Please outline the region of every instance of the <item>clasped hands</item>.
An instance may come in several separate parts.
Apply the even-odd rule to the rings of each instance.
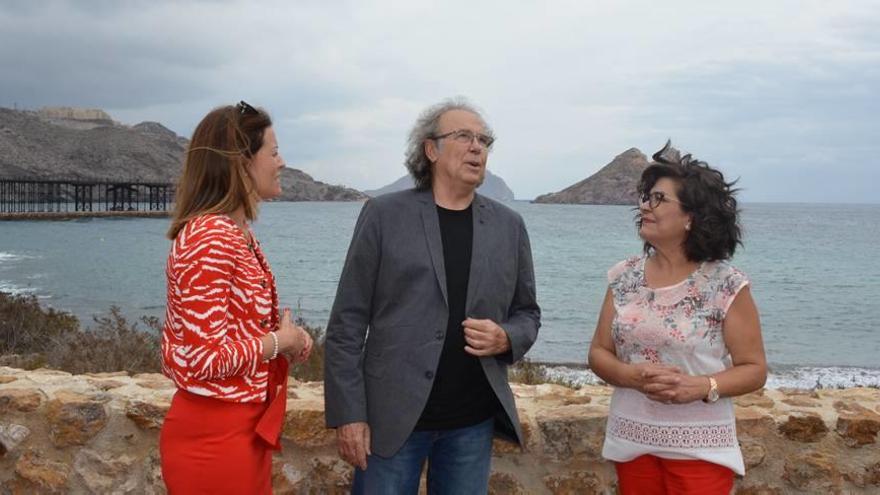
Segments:
[[[313,347],[313,339],[304,328],[293,324],[291,320],[291,312],[289,308],[284,308],[280,322],[279,329],[275,332],[279,342],[279,353],[285,356],[293,364],[305,362],[309,357]]]
[[[707,396],[710,386],[708,378],[704,376],[696,376],[683,373],[681,369],[673,365],[649,363],[632,364],[630,376],[632,387],[646,395],[649,399],[668,404],[683,404],[701,400]]]

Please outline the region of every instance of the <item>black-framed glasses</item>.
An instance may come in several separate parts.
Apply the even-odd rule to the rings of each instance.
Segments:
[[[661,203],[666,202],[675,202],[681,204],[683,203],[678,200],[667,197],[663,191],[655,191],[651,192],[644,192],[640,197],[640,203],[647,203],[650,209],[654,209],[658,207]]]
[[[495,141],[495,138],[486,134],[478,133],[468,130],[456,130],[440,135],[429,136],[432,140],[438,140],[446,138],[450,138],[459,143],[464,144],[471,144],[475,138],[484,149],[489,149]]]
[[[236,106],[239,115],[256,115],[260,112],[254,107],[249,104],[242,99]]]

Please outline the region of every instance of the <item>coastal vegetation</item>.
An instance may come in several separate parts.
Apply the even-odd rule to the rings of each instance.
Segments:
[[[43,307],[34,295],[12,295],[0,291],[0,365],[30,370],[45,367],[77,374],[88,373],[125,371],[131,374],[161,371],[160,346],[161,320],[156,317],[143,316],[137,321],[131,321],[115,305],[105,314],[94,316],[92,323],[84,328],[76,317],[64,311]],[[322,380],[324,352],[321,337],[323,330],[319,327],[304,326],[317,342],[308,361],[292,367],[291,374],[304,381]]]
[[[92,323],[84,328],[76,317],[66,312],[42,306],[34,295],[16,295],[0,292],[0,365],[29,370],[45,367],[69,372],[74,374],[124,371],[130,374],[153,372],[161,372],[160,346],[161,320],[156,317],[143,316],[137,321],[131,321],[114,305],[106,314],[94,316]],[[316,342],[308,361],[291,366],[291,375],[300,381],[319,381],[323,379],[324,348],[324,327],[310,325],[299,318],[296,323],[304,327]],[[549,379],[544,372],[544,366],[525,359],[510,369],[511,381],[526,384],[559,383],[559,380]]]

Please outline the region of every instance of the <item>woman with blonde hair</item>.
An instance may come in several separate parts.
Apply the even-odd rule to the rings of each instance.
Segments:
[[[176,194],[176,206],[168,236],[173,241],[167,264],[167,307],[162,339],[163,371],[178,386],[160,434],[161,471],[169,493],[271,494],[271,452],[280,448],[280,433],[285,411],[289,361],[300,362],[308,358],[313,343],[307,332],[291,323],[289,308],[279,315],[276,285],[270,267],[248,224],[256,219],[258,202],[280,195],[280,173],[284,167],[269,114],[242,101],[237,105],[216,108],[203,118],[193,133]]]

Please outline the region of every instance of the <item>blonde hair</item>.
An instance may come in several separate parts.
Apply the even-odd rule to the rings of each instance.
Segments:
[[[262,146],[265,129],[272,125],[271,118],[264,110],[240,105],[215,108],[202,119],[193,133],[176,190],[176,203],[167,237],[173,240],[190,219],[205,214],[228,214],[243,207],[246,219],[253,221],[256,217],[258,199],[253,193],[253,183],[247,171],[247,165]]]

